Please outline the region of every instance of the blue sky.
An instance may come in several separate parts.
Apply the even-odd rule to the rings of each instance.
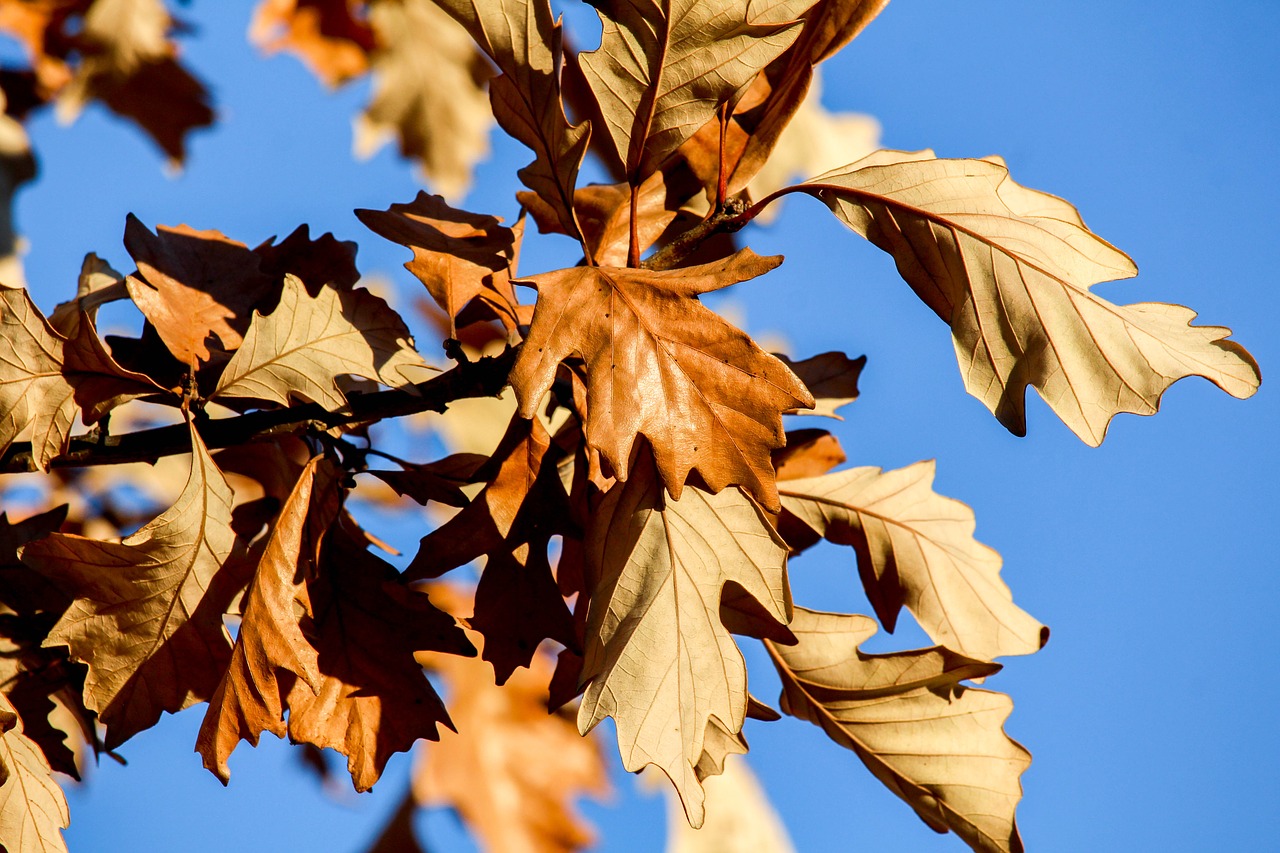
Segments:
[[[1119,417],[1099,450],[1083,446],[1037,398],[1029,400],[1029,436],[1015,439],[963,390],[946,327],[899,280],[889,258],[847,231],[818,203],[792,197],[776,227],[743,232],[756,251],[788,255],[780,271],[734,289],[731,300],[752,331],[782,335],[800,358],[833,348],[869,358],[859,399],[834,426],[854,464],[899,467],[927,457],[938,459],[937,490],[974,506],[980,539],[1000,551],[1016,601],[1054,630],[1050,644],[1036,656],[1011,660],[986,686],[1013,694],[1016,710],[1005,728],[1034,753],[1018,818],[1029,851],[1258,849],[1280,829],[1280,740],[1275,733],[1280,547],[1276,396],[1268,378],[1258,396],[1243,403],[1194,378],[1174,386],[1156,418]],[[1168,301],[1190,305],[1205,323],[1231,326],[1268,374],[1280,364],[1280,307],[1273,262],[1280,176],[1280,5],[1260,0],[1223,4],[1086,0],[895,1],[858,41],[827,66],[824,99],[829,108],[870,112],[883,122],[886,147],[936,149],[941,156],[1004,155],[1018,182],[1069,198],[1098,233],[1135,257],[1141,276],[1095,289],[1115,302]],[[17,225],[30,243],[26,273],[44,309],[71,295],[82,254],[94,250],[124,271],[131,268],[121,243],[126,212],[146,222],[216,228],[251,245],[303,223],[360,243],[360,269],[393,278],[407,295],[416,285],[399,266],[408,253],[363,229],[350,211],[410,200],[421,184],[389,151],[364,164],[350,158],[350,119],[368,95],[363,84],[329,95],[293,58],[261,58],[244,40],[252,3],[196,0],[182,11],[200,30],[183,44],[187,61],[212,87],[221,117],[218,129],[192,137],[187,171],[170,178],[147,140],[94,107],[67,129],[45,114],[30,125],[43,175],[18,196]],[[130,767],[105,762],[71,798],[73,851],[271,849],[358,851],[401,797],[409,761],[396,759],[372,796],[324,795],[278,742],[235,752],[231,785],[224,791],[192,751],[200,709],[165,721],[122,747]],[[814,726],[786,720],[748,729],[752,762],[802,852],[873,847],[881,851],[961,850],[958,839],[937,836]],[[614,805],[588,808],[606,851],[658,850],[662,836],[662,804],[620,775]],[[851,552],[823,547],[791,565],[797,603],[865,612]],[[515,169],[528,161],[520,145],[495,137],[495,156],[481,170],[466,207],[512,217]],[[524,273],[568,262],[562,238],[531,238],[525,246]],[[433,851],[467,850],[451,817],[432,813],[422,824]],[[748,650],[754,693],[772,701],[778,688],[761,655]],[[907,625],[872,642],[876,650],[913,647],[921,636]]]

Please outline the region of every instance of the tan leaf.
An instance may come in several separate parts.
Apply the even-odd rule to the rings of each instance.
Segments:
[[[825,353],[797,362],[792,361],[784,355],[779,354],[778,358],[803,382],[815,399],[815,406],[810,410],[801,410],[790,413],[819,415],[844,420],[835,412],[858,397],[857,381],[866,362],[865,355],[852,360],[843,353],[834,351]]]
[[[1225,339],[1230,329],[1189,325],[1196,314],[1183,306],[1153,303],[1116,306],[1089,292],[1091,284],[1137,274],[1131,259],[1087,230],[1075,209],[1061,199],[1016,185],[1002,164],[983,160],[938,160],[929,153],[880,152],[846,168],[819,177],[804,185],[851,228],[894,256],[901,274],[926,304],[950,325],[966,388],[986,405],[1012,433],[1025,435],[1025,388],[1033,385],[1057,415],[1088,445],[1101,444],[1112,416],[1122,412],[1153,414],[1165,389],[1179,378],[1199,374],[1240,399],[1254,394],[1261,378],[1255,361],[1240,345]]]
[[[812,478],[790,480],[780,487],[783,509],[832,542],[854,547],[863,585],[883,625],[892,632],[900,608],[905,605],[934,641],[984,661],[1003,655],[1033,653],[1042,647],[1049,631],[1014,604],[1009,589],[1000,578],[1001,559],[996,552],[972,538],[975,526],[973,511],[963,503],[933,493],[934,462],[924,462],[883,474],[879,468],[856,468]]]
[[[822,475],[846,461],[846,456],[837,438],[827,431],[818,429],[789,430],[786,434],[786,446],[773,452],[772,457],[779,482]]]
[[[347,766],[357,791],[370,790],[393,753],[408,750],[418,738],[437,740],[439,723],[452,727],[447,711],[414,658],[414,651],[437,651],[474,656],[474,650],[451,617],[432,606],[427,597],[400,584],[395,569],[370,552],[339,525],[329,530],[318,579],[307,586],[312,607],[314,636],[309,639],[316,652],[320,677],[317,691],[298,680],[287,698],[289,739],[339,751],[348,757]]]
[[[608,790],[607,768],[595,740],[581,737],[569,716],[547,712],[547,685],[553,667],[545,655],[535,656],[530,669],[516,672],[503,688],[495,686],[487,667],[478,661],[433,655],[428,662],[446,683],[457,732],[442,732],[439,744],[420,753],[413,784],[420,805],[454,807],[488,853],[570,853],[592,843],[592,832],[572,806],[572,801],[583,794],[601,798]]]
[[[489,304],[511,330],[517,326],[517,301],[509,278],[515,261],[517,243],[515,231],[501,225],[499,219],[485,214],[475,214],[452,208],[440,197],[420,192],[412,203],[394,204],[386,211],[356,210],[356,216],[379,236],[413,249],[414,259],[404,264],[426,287],[431,296],[449,317],[449,335],[456,336],[455,320],[469,302],[478,297]]]
[[[375,0],[370,4],[369,19],[377,45],[370,59],[374,79],[372,100],[356,124],[356,153],[367,157],[376,151],[388,135],[396,136],[402,155],[416,159],[430,183],[450,199],[461,195],[470,184],[473,165],[489,153],[488,134],[493,121],[484,86],[493,73],[466,33],[430,0]]]
[[[231,644],[221,616],[244,581],[220,570],[231,554],[236,540],[230,526],[232,494],[193,426],[191,474],[175,505],[118,544],[57,533],[24,546],[21,559],[76,597],[48,637],[48,645],[68,645],[72,658],[88,664],[84,702],[107,726],[105,744],[109,750],[157,722],[162,711],[175,712],[210,697],[229,660]]]
[[[757,505],[739,489],[726,489],[714,495],[689,487],[678,501],[666,494],[650,466],[638,464],[632,478],[607,493],[588,541],[592,596],[586,633],[584,680],[590,679],[580,708],[579,727],[585,733],[609,715],[615,718],[624,767],[632,772],[654,763],[674,782],[692,826],[703,825],[703,794],[696,769],[703,757],[709,723],[715,718],[729,736],[741,732],[747,705],[746,672],[742,656],[719,616],[721,592],[727,582],[739,584],[781,626],[789,621],[791,602],[786,576],[786,548]]]
[[[884,655],[866,655],[856,648],[876,631],[874,622],[868,617],[815,612],[798,607],[791,627],[801,642],[789,647],[765,642],[783,681],[782,711],[820,726],[834,741],[853,751],[882,783],[903,800],[936,832],[954,831],[974,849],[988,853],[1012,853],[1023,850],[1013,813],[1021,795],[1020,774],[1030,765],[1030,755],[1001,728],[1013,705],[1004,694],[963,687],[961,681],[993,674],[1000,666],[972,660],[942,647]]]
[[[756,277],[777,266],[779,258],[762,258],[744,249],[724,261],[671,271],[578,267],[538,275],[529,280],[540,292],[532,327],[510,375],[524,416],[531,417],[554,381],[558,364],[575,355],[585,359],[588,408],[586,436],[622,480],[628,476],[628,458],[637,435],[648,437],[666,488],[678,498],[690,469],[699,472],[712,492],[739,483],[769,509],[778,506],[769,449],[783,445],[782,412],[814,404],[807,390],[783,364],[696,300],[697,295]]]
[[[601,48],[581,56],[582,71],[599,105],[626,176],[638,185],[713,117],[720,105],[726,103],[796,39],[802,25],[796,20],[814,0],[778,0],[711,3],[694,0],[664,0],[652,3],[633,0],[610,0],[599,7],[603,28]]]
[[[342,471],[319,455],[305,467],[285,504],[257,568],[243,610],[242,621],[227,671],[212,696],[196,744],[196,751],[202,754],[204,766],[226,783],[230,775],[227,760],[242,738],[255,747],[263,730],[285,737],[284,704],[296,676],[315,690],[320,686],[319,656],[302,631],[298,616],[309,604],[304,581],[315,576],[320,537],[337,516],[340,495],[337,488]]]
[[[794,853],[794,849],[780,818],[744,758],[725,763],[723,773],[704,782],[707,799],[707,820],[701,829],[692,829],[684,819],[677,800],[669,795],[667,853]]]
[[[6,772],[0,786],[0,848],[11,853],[64,853],[67,849],[60,831],[69,825],[69,814],[64,794],[52,777],[49,764],[33,741],[24,735],[22,722],[7,699],[0,693],[0,767]]]
[[[353,375],[376,380],[393,387],[411,386],[414,378],[407,372],[428,367],[414,348],[406,325],[384,301],[363,289],[344,291],[322,287],[314,298],[308,294],[300,278],[287,274],[279,306],[269,315],[256,314],[242,343],[225,368],[211,398],[251,398],[287,405],[291,396],[315,402],[334,412],[347,404],[337,382],[338,376]]]
[[[187,226],[169,227],[159,225],[154,235],[132,213],[127,217],[124,244],[138,266],[138,276],[129,276],[125,281],[131,298],[153,326],[175,358],[187,366],[212,358],[206,339],[215,335],[227,353],[239,347],[254,307],[268,312],[277,301],[280,287],[261,271],[261,259],[244,245],[216,231],[198,231]]]
[[[89,100],[97,99],[121,116],[131,119],[147,132],[171,159],[180,164],[184,157],[186,133],[195,128],[211,125],[214,118],[204,86],[176,61],[177,50],[168,37],[172,22],[161,0],[95,0],[86,11],[78,37],[82,58],[70,82],[59,94],[57,112],[63,122],[74,119]]]
[[[78,337],[71,341],[57,333],[32,302],[26,290],[0,287],[0,449],[6,448],[30,427],[34,462],[43,471],[52,459],[64,451],[77,413],[82,413],[85,424],[91,424],[122,401],[162,389],[146,376],[127,371],[115,363],[89,321],[78,325]]]
[[[364,4],[363,0],[262,0],[255,10],[248,34],[249,40],[269,54],[283,51],[296,54],[328,87],[335,87],[365,73],[368,68],[368,56],[374,47],[373,35],[368,25],[355,14]]]
[[[438,5],[456,19],[504,74],[490,81],[490,99],[494,115],[502,129],[536,152],[536,161],[518,172],[522,182],[556,210],[565,233],[577,238],[580,233],[572,210],[576,177],[589,143],[590,126],[585,122],[571,126],[564,113],[559,72],[561,57],[561,26],[553,20],[549,0],[497,0],[478,4],[467,0],[438,0]]]
[[[76,298],[56,306],[48,318],[51,326],[66,338],[73,338],[79,335],[81,313],[87,314],[91,320],[96,320],[97,310],[103,304],[129,297],[122,275],[93,253],[89,253],[84,258],[78,281]]]

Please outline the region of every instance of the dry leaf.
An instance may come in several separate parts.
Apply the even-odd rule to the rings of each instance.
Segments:
[[[1047,641],[1048,629],[1014,604],[1009,589],[1000,578],[1001,559],[997,553],[973,538],[975,523],[972,510],[963,503],[933,493],[934,462],[924,462],[883,474],[879,468],[862,467],[805,479],[789,480],[779,487],[784,511],[834,543],[854,547],[864,588],[886,630],[893,631],[900,608],[905,605],[934,641],[983,661],[1005,655],[1034,653]]]
[[[263,730],[282,738],[286,735],[284,705],[296,677],[316,691],[320,684],[319,656],[309,643],[299,622],[299,613],[309,605],[304,582],[317,574],[316,558],[322,534],[337,517],[340,497],[338,487],[341,471],[320,456],[306,465],[283,508],[257,568],[244,605],[240,628],[226,673],[211,698],[196,744],[206,767],[226,785],[230,775],[227,760],[242,738],[255,747]]]
[[[599,5],[603,31],[600,49],[580,56],[582,71],[598,103],[620,162],[632,183],[639,184],[714,116],[717,109],[753,80],[757,73],[786,49],[801,31],[797,19],[814,0],[771,0],[767,2],[674,0],[655,3],[609,0]]]
[[[827,431],[818,429],[789,430],[786,434],[786,446],[773,452],[772,457],[779,482],[822,475],[846,461],[846,456],[837,438]]]
[[[463,508],[470,502],[462,490],[462,486],[473,482],[477,471],[488,458],[482,455],[471,453],[457,453],[431,463],[416,465],[404,464],[404,470],[370,470],[363,472],[375,477],[391,486],[399,495],[407,497],[424,506],[433,501],[449,506]]]
[[[375,152],[389,134],[398,137],[401,154],[416,159],[430,183],[451,199],[460,196],[470,184],[473,165],[487,155],[492,116],[484,89],[492,71],[463,29],[430,0],[373,0],[368,15],[377,46],[371,57],[374,89],[371,101],[356,125],[356,152],[364,158]]]
[[[13,198],[19,187],[36,177],[37,166],[26,130],[18,120],[4,113],[9,105],[5,92],[0,91],[0,284],[11,287],[23,287],[26,283],[22,268],[20,240],[13,223]],[[14,4],[0,5],[0,15],[8,8]],[[4,20],[0,17],[0,29],[4,29]]]
[[[0,784],[0,848],[11,853],[64,853],[67,849],[60,831],[69,825],[69,814],[64,794],[52,777],[49,764],[33,741],[24,735],[22,721],[4,695],[0,694],[0,766],[3,772],[3,780]]]
[[[96,322],[97,310],[103,304],[113,301],[128,298],[123,276],[95,254],[90,252],[84,258],[77,284],[77,294],[75,299],[58,304],[48,318],[50,325],[66,338],[74,338],[79,335],[82,312]]]
[[[308,294],[301,280],[289,273],[277,308],[267,316],[256,312],[242,343],[226,366],[211,398],[248,398],[288,405],[291,396],[314,402],[333,412],[346,406],[346,398],[338,386],[338,376],[353,375],[375,380],[399,389],[414,384],[410,371],[428,368],[414,348],[406,325],[384,301],[363,289],[343,291],[322,287],[314,298]]]
[[[231,644],[221,616],[244,580],[221,570],[232,553],[236,538],[230,525],[232,494],[193,426],[191,474],[182,493],[172,507],[118,544],[57,533],[22,547],[21,559],[76,597],[48,637],[47,644],[69,646],[71,657],[89,665],[85,686],[85,703],[107,727],[105,744],[109,750],[157,722],[162,711],[176,712],[211,696],[229,660]]]
[[[638,464],[632,477],[606,494],[588,543],[592,595],[586,635],[584,681],[589,679],[578,718],[584,734],[609,715],[615,718],[624,767],[632,772],[654,763],[674,782],[692,826],[703,825],[703,794],[696,769],[704,752],[708,727],[713,718],[732,736],[741,731],[747,704],[745,665],[732,637],[720,620],[720,597],[726,582],[738,583],[781,626],[789,621],[791,604],[785,569],[786,548],[757,505],[739,489],[726,489],[714,495],[689,487],[678,501],[666,494],[650,466]]]
[[[993,674],[1000,666],[969,659],[942,647],[884,655],[867,655],[856,648],[875,633],[874,621],[864,616],[821,613],[796,607],[792,628],[800,642],[791,647],[765,643],[783,681],[782,711],[820,726],[836,742],[853,751],[882,783],[903,800],[936,832],[954,831],[974,849],[988,853],[1019,853],[1023,850],[1013,813],[1022,793],[1019,776],[1030,765],[1030,755],[1001,729],[1013,705],[1006,695],[961,686],[961,681]]]
[[[910,153],[885,151],[806,183],[805,189],[825,201],[845,224],[894,256],[900,272],[924,302],[952,327],[955,348],[967,389],[987,406],[1012,433],[1025,435],[1025,388],[1033,385],[1053,410],[1086,444],[1100,445],[1112,416],[1122,412],[1153,414],[1166,387],[1188,375],[1204,376],[1232,395],[1243,399],[1255,393],[1261,377],[1254,359],[1222,327],[1189,325],[1196,314],[1183,306],[1153,303],[1116,306],[1089,292],[1090,285],[1137,274],[1131,259],[1087,230],[1075,209],[1061,199],[1016,185],[1002,163],[980,160],[938,160],[929,152]]]
[[[777,356],[804,384],[814,397],[815,405],[811,410],[798,410],[789,413],[819,415],[843,420],[835,411],[858,398],[857,381],[866,362],[865,355],[851,360],[844,353],[832,351],[797,362],[792,361],[784,355]]]
[[[308,226],[304,224],[297,228],[277,245],[271,237],[252,251],[259,257],[262,272],[274,282],[282,281],[285,275],[291,273],[303,281],[309,294],[315,296],[324,286],[343,291],[351,290],[361,277],[355,263],[357,247],[353,241],[340,241],[328,232],[313,240],[310,236]]]
[[[373,34],[368,25],[358,14],[365,4],[362,0],[262,0],[255,10],[248,34],[249,40],[269,54],[283,51],[296,54],[328,87],[336,87],[367,72],[369,54],[374,48]]]
[[[585,122],[574,126],[567,121],[561,101],[559,71],[561,56],[561,26],[553,20],[549,0],[498,0],[478,4],[467,0],[438,0],[438,5],[455,18],[503,73],[489,83],[493,115],[503,129],[535,152],[536,160],[517,174],[526,185],[555,209],[565,233],[577,237],[580,233],[572,210],[576,177],[589,143],[590,126]]]
[[[739,759],[725,763],[722,773],[703,782],[707,798],[707,820],[701,829],[692,829],[685,820],[677,799],[669,795],[667,853],[796,853],[794,848],[778,815],[745,760]]]
[[[540,292],[532,327],[510,375],[524,416],[530,418],[555,379],[557,366],[574,355],[585,359],[587,396],[586,437],[622,480],[628,476],[628,460],[637,435],[649,438],[666,488],[679,498],[689,471],[696,470],[713,492],[739,483],[769,509],[778,506],[769,451],[783,444],[782,412],[814,404],[805,387],[780,361],[764,352],[746,335],[697,302],[696,296],[762,275],[781,261],[744,250],[720,262],[671,271],[579,267],[542,274],[529,280]]]

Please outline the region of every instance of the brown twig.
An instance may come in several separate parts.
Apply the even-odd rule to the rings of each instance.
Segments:
[[[792,192],[810,192],[809,188],[801,186],[790,186],[774,192],[755,204],[751,204],[742,196],[729,199],[702,221],[681,234],[640,265],[644,269],[659,271],[677,268],[707,240],[720,233],[735,233],[749,223],[772,202]]]

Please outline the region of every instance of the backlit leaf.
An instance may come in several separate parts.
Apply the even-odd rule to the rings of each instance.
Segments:
[[[7,699],[0,693],[0,759],[0,767],[5,772],[0,787],[0,848],[10,853],[64,853],[67,849],[60,831],[69,825],[69,814],[64,794],[52,777],[49,764],[33,741],[24,735],[22,722]]]

